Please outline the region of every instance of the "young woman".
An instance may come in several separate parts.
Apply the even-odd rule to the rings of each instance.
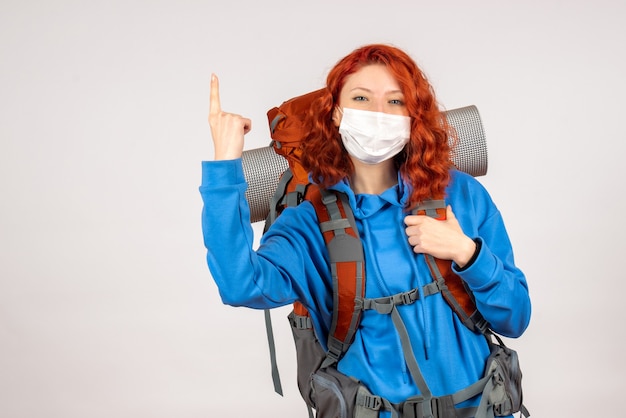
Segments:
[[[515,266],[511,245],[500,213],[485,190],[474,178],[451,167],[448,139],[450,131],[437,105],[432,88],[414,61],[405,52],[388,45],[370,45],[357,49],[338,62],[328,75],[325,95],[315,103],[308,116],[310,133],[304,142],[303,162],[313,180],[326,188],[347,193],[363,245],[367,278],[366,298],[378,298],[422,288],[433,281],[424,254],[451,261],[453,270],[473,292],[477,307],[495,333],[518,338],[529,324],[531,308],[525,275]],[[299,301],[310,311],[315,331],[324,345],[332,316],[332,284],[328,254],[313,207],[309,202],[284,211],[263,238],[257,251],[252,250],[253,234],[249,219],[249,208],[244,196],[246,187],[241,161],[245,134],[251,129],[250,119],[221,111],[217,77],[212,75],[209,120],[215,151],[215,161],[203,163],[201,193],[204,200],[203,228],[208,264],[225,304],[255,308],[273,308]],[[443,396],[460,391],[483,377],[489,348],[483,335],[464,326],[441,295],[422,295],[416,302],[397,307],[408,334],[413,356],[433,396]],[[402,402],[421,393],[392,317],[370,310],[364,312],[352,346],[336,365],[338,371],[357,380],[370,392],[396,409],[381,407],[380,416],[402,415]],[[416,205],[430,198],[446,199],[447,219],[443,221],[411,213]],[[477,406],[481,399],[480,394],[456,406]],[[425,413],[443,417],[456,415],[436,414],[429,405]],[[325,416],[324,406],[317,405],[318,416]]]

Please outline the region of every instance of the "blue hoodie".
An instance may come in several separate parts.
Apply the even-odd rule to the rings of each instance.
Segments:
[[[240,159],[225,161],[203,162],[201,193],[204,203],[202,222],[208,265],[225,304],[262,309],[283,306],[299,300],[309,311],[321,343],[327,340],[332,314],[332,282],[329,271],[329,257],[312,204],[306,202],[295,208],[287,208],[262,238],[259,248],[254,252],[249,207],[245,199],[246,184]],[[520,337],[530,321],[531,306],[525,276],[515,265],[512,248],[500,213],[481,184],[471,176],[458,171],[452,171],[445,199],[452,208],[465,234],[479,242],[479,251],[473,263],[460,270],[453,262],[453,269],[472,289],[479,310],[495,332],[508,337]],[[407,239],[404,222],[409,189],[399,176],[399,183],[379,195],[354,194],[345,180],[331,188],[347,193],[355,216],[364,251],[367,278],[366,298],[387,296],[426,285],[432,281],[424,256],[415,254]],[[398,308],[409,334],[414,353],[426,382],[434,396],[450,395],[482,378],[489,350],[484,337],[466,328],[438,293]],[[408,370],[397,332],[389,315],[382,315],[374,311],[365,311],[353,344],[338,364],[338,370],[361,381],[373,393],[396,403],[420,393]],[[477,398],[468,404],[477,405]]]

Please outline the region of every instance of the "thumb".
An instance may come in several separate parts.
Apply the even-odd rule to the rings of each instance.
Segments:
[[[452,209],[451,205],[447,205],[446,210],[446,219],[449,220],[456,220],[456,218]]]

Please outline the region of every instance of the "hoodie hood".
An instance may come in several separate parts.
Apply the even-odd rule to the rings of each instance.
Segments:
[[[405,207],[410,195],[410,187],[403,179],[398,171],[398,180],[397,184],[391,187],[380,194],[378,199],[368,198],[372,195],[356,195],[351,188],[347,178],[328,188],[330,189],[345,193],[349,199],[350,205],[354,210],[354,214],[355,218],[362,220],[367,218],[375,214],[384,206],[388,203],[395,206]]]

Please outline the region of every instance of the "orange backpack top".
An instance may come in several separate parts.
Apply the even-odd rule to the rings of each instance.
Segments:
[[[274,107],[267,112],[271,137],[272,138],[275,152],[285,157],[288,161],[290,169],[296,183],[308,183],[308,174],[300,164],[300,159],[302,151],[300,145],[306,133],[304,130],[303,122],[307,111],[315,100],[321,97],[326,89],[321,89],[296,97],[284,102],[280,107]]]

